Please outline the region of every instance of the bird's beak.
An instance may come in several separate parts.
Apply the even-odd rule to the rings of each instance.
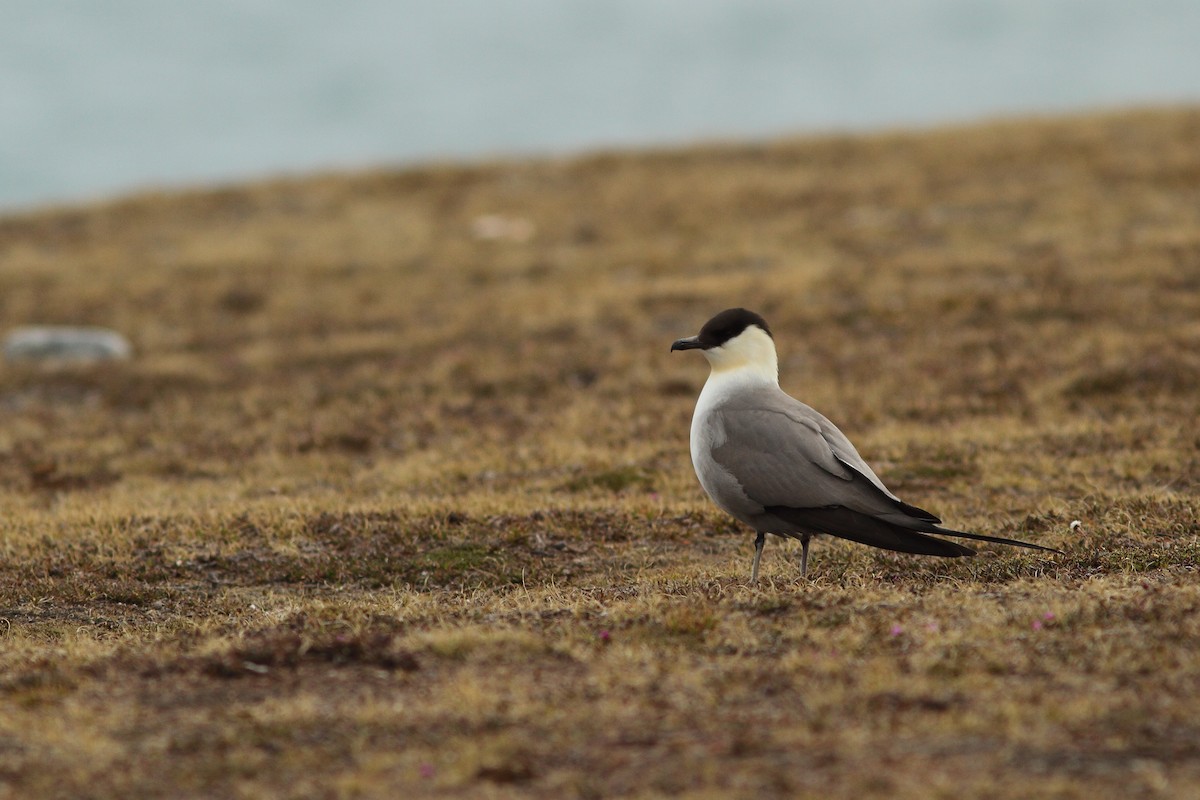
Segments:
[[[698,335],[677,340],[671,345],[671,351],[697,349],[705,349],[703,344],[699,340]]]

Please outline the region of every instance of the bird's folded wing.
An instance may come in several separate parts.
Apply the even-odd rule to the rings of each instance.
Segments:
[[[799,410],[748,404],[727,405],[715,410],[713,423],[723,428],[722,444],[713,450],[713,459],[736,479],[748,497],[761,506],[783,506],[797,508],[843,506],[862,513],[885,516],[899,513],[899,502],[877,479],[843,435],[832,443],[822,429],[821,416],[798,403]]]
[[[961,545],[918,535],[919,531],[1056,552],[1053,548],[1015,540],[941,528],[937,516],[899,500],[885,487],[841,432],[819,413],[781,393],[746,394],[714,410],[710,423],[720,429],[712,439],[722,443],[711,451],[715,462],[739,483],[749,503],[757,504],[763,512],[798,526],[889,549],[936,555],[969,555],[974,551]]]
[[[714,439],[723,443],[713,457],[740,481],[748,497],[764,506],[781,505],[800,507],[842,506],[911,528],[929,530],[928,526],[941,521],[936,515],[901,501],[887,488],[847,438],[828,418],[772,385],[740,393],[715,410],[713,422],[724,430]]]

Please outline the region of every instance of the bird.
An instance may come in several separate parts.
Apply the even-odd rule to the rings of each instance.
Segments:
[[[891,551],[945,557],[972,556],[976,550],[929,533],[1059,553],[1053,548],[1016,540],[944,528],[936,515],[902,501],[888,489],[847,438],[827,417],[784,392],[779,385],[778,358],[773,335],[763,316],[743,308],[729,308],[705,322],[698,335],[673,341],[670,351],[701,350],[711,371],[695,405],[690,432],[691,460],[702,488],[718,507],[756,531],[751,583],[756,583],[767,533],[802,542],[801,575],[806,577],[810,539],[822,533]]]

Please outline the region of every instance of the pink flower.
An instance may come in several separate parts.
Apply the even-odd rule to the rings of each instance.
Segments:
[[[599,637],[602,642],[607,643],[611,640],[611,636],[610,632],[606,629],[601,629],[598,634]]]
[[[1032,622],[1032,629],[1036,631],[1037,630],[1041,630],[1043,627],[1043,622],[1040,620],[1036,620]]]
[[[419,773],[422,778],[429,779],[433,777],[435,773],[435,770],[432,764],[426,763],[422,763],[419,767]]]
[[[894,624],[890,630],[890,635],[893,637],[899,636],[903,631],[902,626],[898,624]]]

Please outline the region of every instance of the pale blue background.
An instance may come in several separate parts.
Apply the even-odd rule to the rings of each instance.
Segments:
[[[349,166],[392,165],[449,157],[572,152],[588,148],[913,125],[1022,113],[1200,101],[1200,2],[1196,0],[840,0],[390,0],[6,0],[0,22],[0,209],[82,199],[140,188],[214,182]]]

